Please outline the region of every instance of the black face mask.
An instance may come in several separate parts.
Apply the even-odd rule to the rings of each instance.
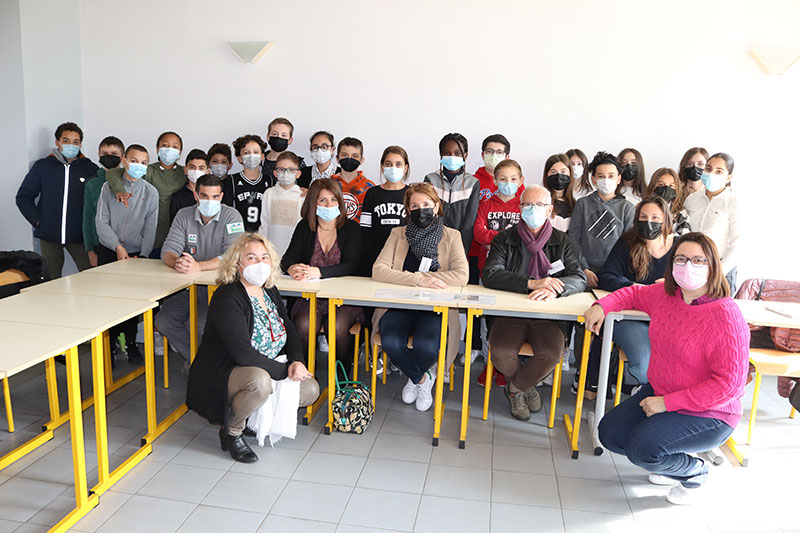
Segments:
[[[339,160],[339,164],[342,169],[347,172],[352,172],[356,170],[360,166],[360,162],[354,158],[344,158]]]
[[[623,168],[622,177],[623,181],[631,181],[635,179],[638,175],[638,164],[628,164]]]
[[[546,182],[548,188],[555,190],[561,191],[567,189],[570,182],[569,174],[562,174],[561,173],[557,174],[547,175]]]
[[[102,166],[107,169],[115,168],[119,166],[121,158],[118,156],[110,154],[105,154],[99,157],[99,161]]]
[[[409,212],[410,221],[415,225],[421,228],[425,228],[429,226],[433,221],[435,216],[434,213],[434,208],[429,207],[415,209]]]
[[[654,240],[661,236],[662,232],[662,222],[644,221],[640,220],[636,222],[636,231],[639,237],[646,240]]]
[[[672,188],[664,185],[656,187],[652,192],[663,199],[668,203],[673,202],[676,198],[677,194],[674,188]]]
[[[268,138],[268,142],[271,149],[277,152],[282,152],[286,150],[288,146],[288,139],[283,138],[274,136]]]
[[[701,180],[703,172],[702,168],[694,166],[685,168],[681,171],[685,180],[696,182]]]

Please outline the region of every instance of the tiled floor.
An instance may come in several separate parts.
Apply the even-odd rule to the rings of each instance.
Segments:
[[[674,507],[663,499],[669,488],[648,485],[645,474],[618,455],[593,456],[586,434],[582,435],[580,460],[571,460],[560,420],[552,431],[546,428],[546,408],[525,424],[511,418],[501,390],[493,391],[489,420],[479,420],[483,389],[473,383],[481,365],[473,374],[470,428],[466,450],[457,449],[461,376],[455,393],[448,393],[440,447],[431,447],[432,417],[400,402],[399,390],[405,380],[393,374],[386,386],[379,386],[377,412],[366,434],[321,434],[321,415],[309,427],[299,426],[297,439],[281,442],[274,448],[255,448],[261,460],[253,465],[237,464],[219,449],[216,430],[191,411],[154,443],[154,452],[101,498],[100,503],[74,529],[87,532],[322,532],[414,531],[423,532],[513,532],[740,531],[800,531],[796,484],[800,476],[800,420],[788,420],[788,404],[776,396],[774,378],[764,378],[754,445],[744,448],[751,459],[748,469],[729,464],[713,468],[702,502],[692,507]],[[44,532],[73,507],[71,454],[68,427],[58,429],[56,438],[0,473],[0,531]],[[137,449],[144,427],[144,387],[141,378],[108,397],[112,468]],[[35,434],[47,411],[42,368],[33,369],[11,379],[17,430],[12,436],[0,425],[0,454]],[[176,360],[169,390],[158,389],[159,411],[161,417],[183,401],[185,382]],[[92,479],[96,462],[91,409],[86,412],[87,463]],[[557,415],[574,410],[574,400],[565,385]],[[747,428],[745,419],[735,434],[743,443]],[[82,368],[85,392],[90,388],[88,368]],[[748,416],[752,385],[744,397]]]

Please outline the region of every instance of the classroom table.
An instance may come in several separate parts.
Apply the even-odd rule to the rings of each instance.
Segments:
[[[63,532],[67,530],[98,504],[99,498],[97,493],[92,494],[88,492],[86,469],[77,345],[98,337],[97,332],[89,329],[54,326],[44,328],[40,325],[27,323],[0,321],[0,335],[4,340],[4,351],[0,366],[3,376],[8,377],[65,352],[66,358],[69,412],[76,506],[49,531]],[[53,437],[52,430],[47,430],[13,452],[20,457]],[[99,345],[99,341],[95,340],[95,345]]]
[[[370,307],[432,311],[442,315],[434,409],[434,421],[433,446],[438,446],[442,419],[443,377],[446,353],[448,312],[449,308],[457,308],[457,301],[454,297],[461,293],[461,286],[440,290],[400,285],[375,281],[369,278],[352,276],[329,279],[317,294],[317,298],[328,298],[328,331],[335,331],[336,308],[344,304]],[[335,335],[329,335],[328,372],[328,419],[324,431],[327,436],[332,432],[333,424],[332,404],[335,394],[335,358],[336,342]],[[376,296],[377,290],[412,291],[417,297]],[[373,353],[373,365],[376,364],[377,353]],[[450,302],[445,300],[450,295]]]
[[[53,294],[69,294],[150,301],[155,302],[181,290],[194,287],[196,301],[196,287],[191,276],[139,276],[119,274],[95,273],[89,270],[23,289],[23,293],[39,292]],[[185,404],[153,426],[150,420],[155,421],[155,372],[154,353],[152,347],[153,334],[152,313],[149,313],[150,320],[145,322],[145,339],[144,370],[136,370],[123,379],[130,380],[144,373],[148,400],[148,432],[142,439],[142,445],[151,443],[186,412]],[[112,386],[117,387],[121,379]],[[190,316],[195,314],[190,309]]]
[[[297,281],[286,275],[279,275],[276,281],[276,286],[282,296],[301,297],[309,301],[310,313],[309,317],[308,362],[307,370],[313,375],[316,368],[316,296],[319,291],[329,280]],[[209,305],[217,287],[217,271],[209,271],[194,279],[194,284],[207,286]],[[303,424],[308,425],[319,410],[326,397],[326,390],[323,389],[317,401],[306,407],[306,412],[303,418]]]
[[[462,289],[458,307],[467,309],[467,322],[466,345],[471,346],[473,331],[473,317],[484,315],[504,317],[530,318],[582,322],[585,310],[593,304],[595,299],[591,293],[584,292],[548,301],[540,301],[530,300],[526,294],[491,289],[476,285],[468,285]],[[587,330],[585,334],[580,365],[581,371],[573,425],[568,414],[564,416],[564,425],[573,460],[578,458],[578,440],[589,347],[592,334]],[[469,392],[470,358],[465,358],[465,377],[462,398],[462,415],[459,448],[465,448],[467,427],[469,415]],[[494,304],[482,304],[467,296],[494,298]],[[551,410],[549,415],[548,428],[553,426],[555,411]],[[554,383],[552,393],[555,397],[558,384]]]

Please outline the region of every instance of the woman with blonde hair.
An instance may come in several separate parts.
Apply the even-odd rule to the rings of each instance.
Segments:
[[[190,370],[187,392],[187,406],[214,424],[222,424],[219,434],[222,451],[228,451],[234,460],[247,464],[259,459],[242,437],[247,418],[265,402],[272,392],[272,380],[288,379],[301,382],[299,408],[313,403],[319,395],[319,386],[304,364],[299,336],[288,316],[275,282],[279,274],[278,255],[273,245],[264,236],[254,233],[245,233],[230,246],[220,263],[217,281],[219,287],[215,292],[209,307],[205,330],[197,355]],[[276,360],[282,353],[289,361],[284,363]]]
[[[406,226],[394,228],[373,267],[372,277],[378,281],[435,289],[445,289],[449,286],[465,286],[468,282],[468,264],[459,231],[444,226],[442,202],[430,183],[414,183],[407,188],[404,199],[408,222]],[[373,315],[373,329],[380,332],[383,347],[392,360],[409,378],[402,391],[402,400],[407,404],[415,403],[417,410],[424,411],[430,408],[433,400],[431,392],[435,379],[434,367],[440,348],[439,334],[441,326],[440,318],[431,311],[417,311],[401,309],[379,309]],[[446,368],[454,361],[459,344],[460,330],[457,310],[448,314],[448,332]],[[413,348],[408,348],[408,338],[414,335]]]

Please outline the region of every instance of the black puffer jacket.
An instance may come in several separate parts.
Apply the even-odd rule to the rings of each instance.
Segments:
[[[527,264],[524,260],[526,253],[523,242],[515,225],[497,234],[492,241],[490,251],[482,275],[483,284],[488,288],[523,293],[529,293],[528,285]],[[559,278],[564,284],[564,292],[558,296],[568,296],[586,290],[587,280],[582,270],[571,238],[564,232],[554,229],[544,249],[546,255],[552,264],[562,260],[564,268],[550,277]]]

